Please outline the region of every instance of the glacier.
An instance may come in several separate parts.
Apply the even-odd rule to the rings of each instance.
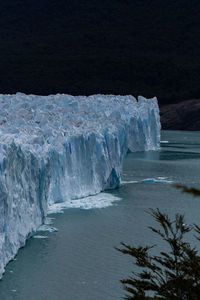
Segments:
[[[62,94],[43,96],[27,95],[19,93],[13,95],[0,95],[0,279],[3,275],[5,266],[16,254],[19,248],[25,245],[25,240],[35,233],[41,224],[43,224],[49,208],[54,204],[98,194],[102,191],[115,188],[120,186],[123,160],[127,152],[154,150],[158,149],[160,142],[160,121],[158,104],[156,98],[149,99],[139,96],[137,100],[132,96],[97,95],[89,96],[73,96]]]

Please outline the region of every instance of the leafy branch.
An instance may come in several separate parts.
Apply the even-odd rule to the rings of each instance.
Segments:
[[[154,210],[152,208],[149,212],[158,224],[159,225],[158,229],[154,227],[149,227],[149,229],[160,237],[167,245],[169,250],[168,252],[162,251],[157,255],[152,255],[151,250],[157,246],[144,246],[133,247],[121,241],[121,248],[115,248],[123,254],[128,254],[134,258],[134,264],[142,270],[138,273],[132,272],[132,276],[128,277],[128,279],[121,280],[123,287],[128,294],[123,298],[128,300],[137,299],[142,299],[189,300],[198,300],[200,293],[200,257],[196,248],[192,247],[187,241],[186,243],[185,234],[195,231],[197,235],[196,238],[200,241],[200,229],[197,225],[191,226],[185,225],[184,216],[177,213],[172,221],[168,215],[163,213],[158,209]],[[192,193],[196,193],[196,189],[192,189]],[[185,188],[184,191],[189,192]]]

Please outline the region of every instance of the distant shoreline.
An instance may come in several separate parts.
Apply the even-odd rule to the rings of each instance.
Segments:
[[[199,131],[200,129],[200,99],[195,99],[193,100],[189,100],[181,102],[174,104],[164,105],[160,105],[160,113],[162,129],[169,130],[186,130]]]

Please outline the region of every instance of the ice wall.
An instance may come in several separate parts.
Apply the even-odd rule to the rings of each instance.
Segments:
[[[160,138],[160,124],[159,111],[156,98],[147,100],[140,96],[137,101],[133,96],[114,96],[96,95],[88,97],[75,97],[67,95],[53,95],[44,97],[18,93],[14,95],[0,95],[0,278],[3,274],[5,265],[14,257],[20,247],[24,245],[27,238],[36,231],[43,221],[47,213],[48,206],[54,203],[96,194],[106,189],[118,187],[120,184],[123,158],[128,151],[156,150],[159,146]]]

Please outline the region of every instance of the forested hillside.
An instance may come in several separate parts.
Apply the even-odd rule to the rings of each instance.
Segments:
[[[38,0],[34,1],[26,0],[12,0],[0,3],[0,93],[13,93],[18,91],[43,95],[56,93],[83,94],[105,93],[143,95],[147,97],[157,95],[161,104],[177,102],[185,99],[199,98],[200,90],[200,0],[194,0],[93,0]]]

